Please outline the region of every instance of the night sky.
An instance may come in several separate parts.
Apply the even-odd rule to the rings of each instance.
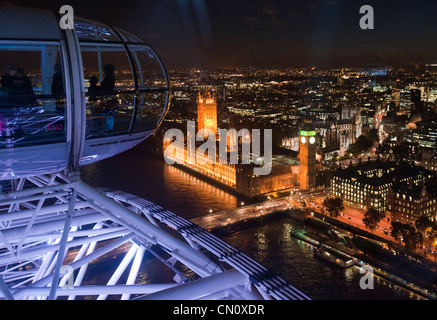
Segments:
[[[64,4],[70,4],[74,9],[76,15],[101,21],[119,27],[139,36],[155,48],[168,68],[201,68],[248,67],[353,66],[374,63],[397,64],[437,63],[437,0],[381,0],[375,1],[359,0],[276,0],[125,0],[121,1],[105,0],[71,1],[16,0],[0,1],[4,5],[10,5],[52,9],[56,11]],[[360,15],[359,8],[367,4],[373,6],[375,15],[375,30],[361,30],[359,26]]]

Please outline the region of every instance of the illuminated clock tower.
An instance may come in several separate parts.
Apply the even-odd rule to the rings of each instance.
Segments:
[[[300,131],[300,147],[299,151],[300,165],[300,175],[299,179],[300,185],[300,190],[308,190],[316,185],[316,176],[315,172],[316,160],[316,131]]]
[[[208,129],[212,130],[217,135],[217,100],[216,95],[214,91],[202,91],[198,93],[197,111],[198,115],[198,131],[204,129]]]

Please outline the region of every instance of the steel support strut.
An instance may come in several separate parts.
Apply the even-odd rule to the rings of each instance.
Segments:
[[[14,190],[0,194],[0,299],[111,299],[116,297],[123,299],[307,299],[306,296],[237,250],[190,222],[148,201],[120,191],[98,190],[86,184],[76,175],[71,179],[60,173],[55,175],[24,178],[14,184]],[[150,284],[141,280],[144,259],[150,259],[175,276],[171,282]],[[112,257],[120,256],[113,268],[102,277],[97,270],[99,265]]]

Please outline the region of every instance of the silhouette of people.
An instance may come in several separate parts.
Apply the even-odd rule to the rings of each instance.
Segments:
[[[98,100],[97,96],[100,92],[100,86],[98,86],[98,81],[97,77],[93,76],[90,79],[90,85],[87,92],[88,94],[88,99],[91,104],[90,107],[92,117],[92,121],[90,122],[91,126],[91,130],[94,134],[102,130],[103,125],[103,121],[101,118],[102,109],[100,104],[96,103],[93,103]]]
[[[2,103],[11,106],[19,106],[25,104],[35,104],[37,103],[34,97],[34,94],[31,82],[28,76],[24,72],[23,68],[15,68],[13,65],[7,68],[6,72],[3,76],[1,81],[2,87],[2,95],[9,97]]]
[[[110,94],[114,93],[115,85],[115,80],[114,73],[115,67],[111,64],[107,64],[103,67],[104,73],[105,75],[100,87],[101,87],[101,92],[104,94]]]
[[[15,88],[14,79],[15,81],[15,75],[17,71],[16,67],[12,66],[9,66],[6,70],[6,71],[1,80],[2,90],[6,92],[7,95],[10,95],[14,94]]]
[[[103,80],[100,85],[102,94],[114,94],[115,90],[115,78],[114,73],[115,67],[111,64],[106,64],[103,68],[105,76]],[[114,131],[114,116],[115,112],[114,108],[116,104],[115,100],[112,96],[111,98],[107,100],[103,106],[103,114],[106,118],[105,125],[105,131],[106,133]]]
[[[23,69],[24,68],[17,68],[17,70],[14,77],[14,84],[20,95],[33,96],[34,94],[32,85],[30,79],[25,73]]]
[[[117,103],[114,96],[115,90],[115,78],[114,74],[115,68],[112,64],[107,64],[103,66],[104,78],[99,85],[97,85],[98,81],[96,77],[90,77],[90,84],[88,91],[89,101],[92,102],[97,101],[97,96],[102,95],[98,102],[92,106],[91,112],[92,116],[92,127],[95,134],[100,135],[104,133],[109,133],[114,131],[114,117],[115,111],[114,109]]]
[[[34,94],[32,84],[30,79],[25,73],[23,69],[24,68],[17,68],[17,70],[14,76],[14,88],[17,92],[17,94],[21,96],[20,100],[20,104],[29,105],[33,104],[37,104]]]
[[[62,71],[62,67],[60,63],[56,63],[54,67],[54,73],[53,75],[51,88],[52,94],[60,94],[64,93],[64,87]]]
[[[64,93],[64,86],[62,69],[62,65],[58,62],[54,64],[54,72],[52,78],[51,93],[55,96],[56,102],[56,110],[60,115],[65,113],[64,106],[64,101],[62,100],[62,96]]]
[[[92,101],[96,99],[96,95],[99,94],[100,90],[100,86],[96,85],[98,84],[98,79],[94,76],[90,78],[90,85],[88,89],[89,99],[91,101]]]

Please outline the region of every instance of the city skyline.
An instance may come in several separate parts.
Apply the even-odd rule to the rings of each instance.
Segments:
[[[372,63],[378,63],[394,65],[410,65],[436,62],[437,46],[432,36],[437,32],[432,13],[437,9],[437,5],[428,0],[416,1],[372,1],[368,2],[335,0],[323,1],[276,1],[206,1],[159,1],[95,1],[86,3],[75,1],[70,3],[77,16],[98,20],[122,28],[135,34],[156,48],[168,68],[190,67],[207,68],[253,67],[268,68],[272,67],[339,66],[357,66]],[[64,2],[58,0],[38,1],[12,1],[4,0],[0,4],[5,5],[24,6],[58,10]],[[364,4],[373,6],[375,18],[375,28],[371,30],[361,30],[358,23],[363,15],[358,11]]]

